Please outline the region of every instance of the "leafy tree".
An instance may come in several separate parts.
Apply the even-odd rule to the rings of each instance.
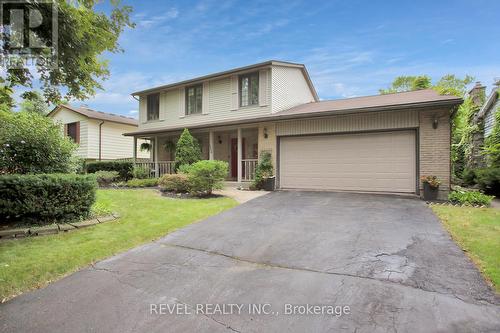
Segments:
[[[61,135],[62,130],[60,126],[53,123],[51,119],[36,113],[28,112],[18,112],[0,111],[0,174],[13,173],[18,173],[22,174],[31,173],[41,173],[70,172],[74,166],[72,155],[77,145]]]
[[[39,83],[46,101],[56,104],[62,99],[61,89],[65,92],[65,98],[82,100],[94,96],[96,89],[103,88],[98,81],[109,77],[108,63],[101,55],[106,52],[116,53],[122,51],[118,43],[118,38],[125,28],[134,26],[129,18],[132,8],[128,6],[121,5],[120,0],[110,0],[112,7],[109,15],[97,11],[94,7],[100,2],[96,0],[76,0],[72,1],[56,0],[58,8],[58,45],[57,66],[52,66],[51,61],[39,62],[35,67]],[[6,71],[6,85],[11,88],[17,86],[31,87],[35,76],[26,66],[22,68],[11,68]],[[51,9],[40,0],[33,0],[25,3],[30,8],[38,10],[44,15],[48,13]],[[51,40],[51,29],[37,29],[37,37],[46,42]],[[43,48],[39,51],[33,47],[31,53],[47,60],[50,56],[43,52]],[[4,26],[3,31],[9,31]]]
[[[440,79],[434,86],[433,88],[441,94],[444,95],[452,95],[460,97],[464,97],[467,91],[467,85],[474,81],[474,77],[467,75],[462,79],[458,78],[452,74],[447,74]]]
[[[431,87],[431,80],[429,76],[425,75],[419,76],[399,76],[395,78],[391,85],[388,89],[379,89],[380,94],[386,94],[400,92],[412,91],[417,90],[426,89]]]
[[[182,165],[189,165],[194,163],[202,159],[201,150],[198,141],[191,135],[188,129],[184,129],[184,130],[179,139],[176,146],[175,160],[175,164],[176,170]]]
[[[11,87],[7,85],[5,85],[5,80],[2,78],[0,78],[0,111],[11,111],[14,106],[14,101],[12,97],[13,91]]]
[[[260,159],[255,172],[255,179],[253,183],[253,186],[258,189],[261,188],[264,180],[272,176],[274,170],[272,162],[271,153],[266,151],[263,151],[260,155]]]
[[[20,106],[21,111],[37,113],[43,115],[47,115],[49,112],[48,104],[45,101],[43,97],[39,92],[35,91],[30,91],[32,92],[27,92],[22,95],[23,99],[24,99]]]

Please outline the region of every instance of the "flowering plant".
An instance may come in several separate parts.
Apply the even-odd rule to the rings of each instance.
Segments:
[[[420,178],[423,183],[428,183],[430,187],[435,188],[440,187],[438,186],[442,183],[441,182],[436,176],[423,176]]]

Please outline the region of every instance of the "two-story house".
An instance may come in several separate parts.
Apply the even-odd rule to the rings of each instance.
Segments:
[[[133,149],[132,145],[134,140],[132,138],[123,136],[124,133],[137,130],[139,122],[135,119],[115,114],[101,112],[90,109],[86,107],[75,107],[68,105],[59,105],[52,110],[47,116],[57,123],[61,124],[62,135],[69,138],[78,145],[75,154],[77,156],[88,161],[99,160],[108,160],[128,158],[132,158],[133,154]],[[150,154],[144,151],[136,152],[136,157],[145,158],[149,158]],[[136,144],[140,145],[145,140],[139,140]]]
[[[449,190],[450,178],[450,114],[462,99],[452,96],[443,96],[431,90],[325,101],[320,101],[307,71],[304,65],[279,61],[268,61],[132,93],[140,103],[139,130],[125,134],[137,139],[147,139],[153,142],[152,166],[159,175],[172,171],[173,147],[182,130],[187,127],[200,142],[204,158],[228,161],[230,168],[228,178],[239,182],[252,180],[260,152],[267,151],[272,154],[278,188],[421,193],[420,175],[434,175],[442,179],[441,196],[445,196]]]

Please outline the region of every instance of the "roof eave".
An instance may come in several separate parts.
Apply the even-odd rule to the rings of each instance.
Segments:
[[[246,66],[236,68],[224,71],[206,75],[182,81],[151,88],[131,93],[132,96],[138,96],[155,92],[157,92],[198,82],[210,79],[218,78],[230,75],[234,73],[242,72],[258,68],[266,67],[271,66],[283,66],[299,68],[305,69],[305,65],[303,64],[287,62],[281,61],[272,60],[263,62]],[[315,95],[317,97],[316,92],[309,77],[306,70],[305,72],[309,81],[310,82],[307,83],[311,85]]]
[[[370,112],[386,111],[402,109],[406,109],[432,107],[450,107],[461,104],[464,100],[461,98],[455,99],[413,103],[392,105],[356,108],[341,110],[326,111],[279,115],[279,113],[267,116],[256,118],[251,118],[226,122],[200,124],[189,126],[170,128],[163,128],[125,133],[122,135],[127,136],[150,135],[166,132],[172,132],[181,130],[184,128],[193,129],[228,126],[239,124],[247,124],[265,121],[279,121],[306,118],[328,117],[329,116],[355,113]]]

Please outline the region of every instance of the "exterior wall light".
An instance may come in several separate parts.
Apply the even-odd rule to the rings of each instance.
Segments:
[[[266,126],[263,131],[264,138],[267,139],[268,137],[268,131]]]
[[[438,127],[438,120],[437,116],[434,116],[432,123],[432,125],[433,129],[437,129]]]

